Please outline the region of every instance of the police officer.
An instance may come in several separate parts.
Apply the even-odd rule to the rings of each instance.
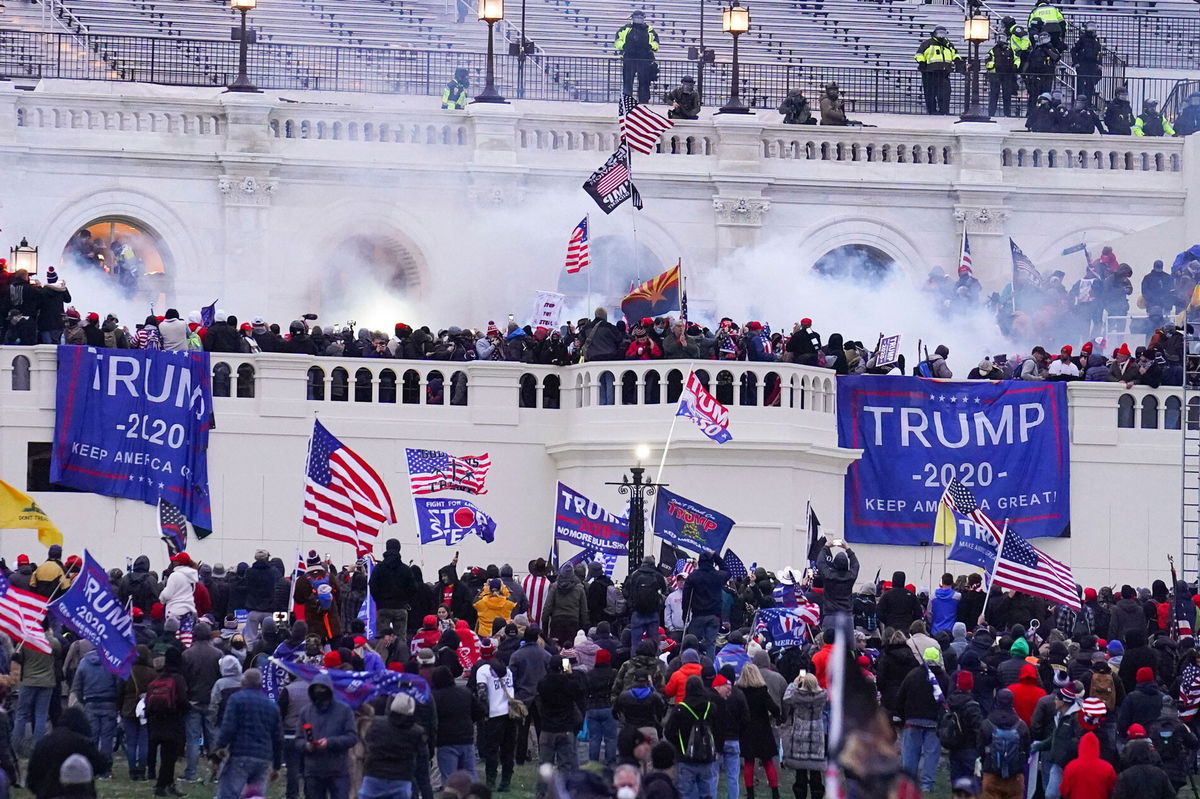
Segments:
[[[1054,122],[1050,110],[1053,105],[1053,100],[1050,92],[1044,92],[1036,98],[1033,107],[1028,114],[1025,127],[1031,132],[1046,133],[1052,132],[1054,128]]]
[[[1091,27],[1091,23],[1084,22],[1080,35],[1071,50],[1072,60],[1077,73],[1076,88],[1076,93],[1090,98],[1094,95],[1096,86],[1102,76],[1101,59],[1102,45],[1096,33]]]
[[[1108,135],[1132,135],[1135,118],[1128,97],[1129,97],[1128,88],[1122,87],[1116,90],[1113,98],[1107,105],[1105,111],[1104,122]]]
[[[614,44],[616,50],[623,58],[622,78],[623,82],[623,94],[633,95],[633,83],[636,76],[638,83],[637,99],[639,103],[648,103],[650,96],[650,85],[657,77],[658,70],[655,55],[659,48],[658,34],[653,27],[646,23],[644,11],[636,10],[631,13],[630,22],[618,30]]]
[[[455,70],[454,77],[446,86],[443,92],[441,108],[460,110],[464,108],[468,101],[467,91],[469,87],[469,74],[466,68],[460,67]]]
[[[669,106],[667,118],[697,120],[700,109],[700,98],[695,89],[695,79],[690,76],[686,76],[681,79],[680,85],[665,94],[664,101]]]
[[[1133,131],[1134,135],[1141,136],[1174,136],[1175,132],[1172,126],[1157,109],[1158,101],[1153,99],[1144,99],[1143,104],[1143,112],[1134,120]]]
[[[1027,22],[1031,31],[1037,28],[1049,35],[1054,43],[1055,47],[1061,51],[1063,47],[1063,43],[1067,30],[1067,24],[1060,10],[1051,4],[1050,0],[1038,0],[1030,13]]]
[[[1030,96],[1031,105],[1039,94],[1051,90],[1055,69],[1061,56],[1061,51],[1054,47],[1049,34],[1041,33],[1036,36],[1036,44],[1030,52],[1025,67],[1025,83]]]
[[[1076,96],[1072,109],[1067,113],[1066,122],[1067,132],[1075,134],[1090,135],[1096,132],[1105,133],[1103,124],[1095,110],[1091,106],[1089,96]]]
[[[1020,56],[1016,54],[1009,43],[1008,36],[1002,33],[996,35],[996,42],[987,55],[985,65],[989,81],[989,116],[995,116],[1001,97],[1003,101],[1004,117],[1012,116],[1011,103],[1017,91],[1017,79],[1021,66]]]
[[[951,91],[950,74],[961,61],[954,47],[947,37],[947,29],[941,25],[934,29],[932,36],[920,44],[914,57],[921,73],[924,96],[927,112],[932,115],[945,115],[949,113]]]
[[[1200,92],[1193,92],[1187,99],[1187,104],[1177,116],[1174,122],[1175,136],[1187,136],[1200,131]]]

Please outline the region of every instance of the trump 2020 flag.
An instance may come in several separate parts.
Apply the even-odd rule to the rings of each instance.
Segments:
[[[454,545],[469,535],[476,535],[488,544],[494,540],[496,524],[493,519],[467,500],[417,497],[414,501],[421,543],[425,544],[441,542],[448,546]]]
[[[681,394],[676,416],[683,416],[691,420],[708,437],[718,443],[724,443],[733,439],[728,429],[729,421],[729,410],[716,400],[708,391],[693,371],[689,374],[686,386]]]
[[[49,604],[48,611],[57,617],[76,635],[91,642],[100,654],[102,663],[109,672],[124,679],[129,679],[136,653],[136,639],[129,610],[119,601],[113,591],[107,573],[86,549],[83,554],[84,562],[79,575],[64,594]]]
[[[657,535],[677,547],[699,553],[706,551],[720,552],[724,547],[725,542],[735,523],[730,517],[666,489],[660,488],[657,495],[654,517],[654,529]]]
[[[596,552],[623,555],[628,552],[629,521],[627,515],[619,517],[605,510],[603,506],[560,482],[557,485],[557,502],[555,510],[554,533],[555,540],[568,542]]]

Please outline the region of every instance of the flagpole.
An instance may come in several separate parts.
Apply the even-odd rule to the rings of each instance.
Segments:
[[[637,237],[637,213],[632,213],[631,216],[634,258],[635,272],[639,286],[642,281],[640,273],[640,261]],[[630,194],[634,191],[632,160],[632,148],[626,145],[628,151],[627,158],[627,166]],[[631,199],[631,212],[635,212],[637,209],[632,207],[633,203]]]
[[[985,617],[987,607],[994,581],[995,574],[997,570],[1002,551],[1004,539],[1006,535],[1010,519],[1006,518],[1001,533],[997,548],[996,554],[986,588],[985,601],[981,610],[979,619],[977,623],[982,621]]]
[[[656,477],[655,482],[661,484],[662,477],[668,453],[679,416],[677,413],[672,418],[672,420],[662,454]],[[693,359],[689,364],[689,377],[694,371],[695,361]]]

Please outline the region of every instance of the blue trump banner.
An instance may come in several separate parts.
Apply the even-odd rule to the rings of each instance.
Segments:
[[[654,518],[654,532],[673,546],[699,553],[706,551],[720,552],[724,547],[725,542],[735,523],[731,518],[661,487],[657,494]]]
[[[402,692],[411,695],[417,703],[428,704],[433,700],[429,683],[418,675],[392,671],[370,672],[352,672],[325,668],[303,663],[286,661],[271,657],[270,663],[299,679],[310,682],[320,673],[329,676],[334,693],[354,709],[379,695],[392,695]]]
[[[101,662],[109,672],[124,679],[129,679],[136,653],[136,640],[130,613],[114,594],[107,573],[86,549],[83,554],[83,567],[69,589],[61,596],[49,604],[48,610],[61,620],[65,626],[78,636],[91,642],[101,656]]]
[[[948,555],[948,559],[973,565],[983,569],[986,573],[990,573],[995,564],[999,543],[995,535],[985,526],[968,519],[958,518],[956,533],[953,545]]]
[[[494,540],[496,524],[492,518],[468,501],[459,499],[434,499],[416,497],[414,503],[421,544],[441,542],[448,546],[456,544],[468,535],[476,535],[489,544]]]
[[[135,499],[156,506],[161,498],[170,501],[198,529],[212,530],[207,469],[207,446],[212,417],[212,401],[208,353],[97,349],[62,345],[58,349],[56,423],[51,468],[51,482],[98,494]]]
[[[953,479],[972,491],[981,511],[999,524],[1003,518],[1020,527],[1026,537],[1069,535],[1069,457],[1065,384],[1006,381],[937,382],[920,378],[864,375],[838,378],[838,446],[863,451],[862,459],[849,467],[845,481],[845,537],[848,541],[877,544],[914,545],[931,541],[943,490]]]
[[[557,485],[557,500],[555,509],[554,540],[566,541],[597,552],[622,555],[627,553],[629,528],[627,517],[618,517],[610,513],[597,503],[560,482]]]
[[[808,641],[808,625],[817,625],[820,620],[819,611],[814,604],[797,607],[777,607],[760,609],[756,615],[755,630],[766,632],[775,646],[782,648],[801,646]]]

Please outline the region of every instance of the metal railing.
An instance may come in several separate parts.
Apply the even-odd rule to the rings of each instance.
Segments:
[[[1172,16],[1149,13],[1128,14],[1120,13],[1090,14],[1081,12],[1064,11],[1069,26],[1068,41],[1074,41],[1073,33],[1085,21],[1091,23],[1106,47],[1114,51],[1131,66],[1139,68],[1194,69],[1200,66],[1200,14]]]
[[[0,29],[0,77],[33,80],[47,78],[138,82],[187,86],[225,86],[237,74],[237,44],[229,41],[75,33],[38,32]],[[357,92],[439,96],[456,67],[465,67],[476,80],[484,73],[484,53],[263,43],[250,49],[249,75],[261,89]],[[825,83],[837,81],[851,113],[921,114],[925,112],[919,72],[909,68],[832,66],[780,63],[741,63],[739,93],[752,108],[774,111],[790,89],[803,89],[815,112]],[[623,92],[621,59],[614,57],[569,57],[543,55],[525,61],[525,99],[570,102],[616,102]],[[684,76],[694,75],[695,63],[685,60],[659,61],[659,77],[650,93],[655,103]],[[705,70],[711,82],[706,105],[717,106],[728,94],[731,68],[729,63],[715,63]],[[1135,78],[1128,80],[1134,100],[1146,95],[1165,99],[1177,80],[1165,78]],[[496,60],[496,80],[501,92],[514,96],[517,79],[517,57],[499,54]],[[952,109],[963,108],[966,81],[960,76],[953,78]],[[1108,97],[1124,69],[1108,73],[1100,91]]]

